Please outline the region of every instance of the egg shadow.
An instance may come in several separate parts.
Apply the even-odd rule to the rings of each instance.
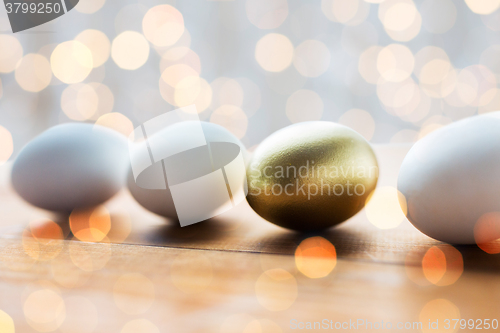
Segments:
[[[368,250],[369,245],[365,242],[362,239],[358,233],[349,230],[338,228],[326,229],[328,230],[319,231],[301,232],[284,229],[273,236],[265,237],[260,240],[257,252],[273,254],[294,255],[297,246],[304,240],[311,237],[320,237],[324,238],[334,245],[337,253],[337,257],[346,257],[355,253]]]
[[[178,246],[183,245],[187,247],[190,245],[198,245],[211,242],[222,239],[232,232],[228,226],[227,222],[215,219],[208,219],[182,228],[178,220],[170,219],[163,225],[157,226],[150,229],[143,236],[143,240],[149,245],[166,246],[170,246],[174,245]]]

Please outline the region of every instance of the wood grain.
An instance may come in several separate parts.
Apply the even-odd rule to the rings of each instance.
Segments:
[[[419,267],[421,258],[408,253],[421,253],[440,243],[427,237],[405,222],[395,229],[381,230],[373,226],[362,212],[340,226],[319,234],[299,234],[282,229],[263,220],[246,205],[242,205],[222,216],[187,228],[179,228],[174,221],[166,221],[144,210],[124,191],[105,205],[112,215],[111,243],[89,243],[73,240],[66,221],[61,217],[60,224],[67,232],[67,240],[55,241],[50,248],[56,255],[53,259],[41,261],[30,257],[23,242],[22,232],[30,220],[41,217],[53,217],[48,213],[31,207],[22,202],[3,181],[0,192],[0,309],[14,319],[17,332],[36,332],[41,326],[30,321],[30,307],[40,306],[29,296],[38,291],[55,293],[63,300],[66,309],[56,332],[120,332],[127,322],[143,318],[149,320],[162,332],[296,332],[289,327],[292,319],[303,322],[324,320],[345,321],[360,319],[375,322],[416,322],[425,305],[436,299],[445,299],[459,310],[461,319],[500,318],[498,271],[500,264],[499,255],[488,255],[474,246],[457,247],[463,257],[465,269],[458,281],[448,286],[438,286],[409,278],[408,272]],[[338,259],[335,269],[327,277],[316,279],[308,278],[297,270],[293,254],[298,244],[305,238],[317,235],[327,238],[335,247]],[[380,164],[380,186],[395,186],[399,166],[407,150],[408,146],[377,146],[376,151]],[[75,297],[84,297],[86,301],[75,307]],[[282,281],[269,279],[271,273],[284,277]],[[39,251],[47,257],[54,255],[41,246]],[[124,241],[122,237],[129,224],[132,230]],[[269,304],[283,308],[273,312]],[[95,327],[91,325],[95,316],[99,319]],[[121,282],[131,288],[119,289]],[[358,331],[381,331],[364,328]],[[422,332],[410,328],[409,332]],[[296,291],[296,299],[290,299]],[[154,291],[148,289],[152,284]]]

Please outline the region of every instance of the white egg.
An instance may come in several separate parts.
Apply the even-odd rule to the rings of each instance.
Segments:
[[[487,213],[500,212],[500,119],[493,114],[488,116],[478,116],[462,120],[430,133],[413,146],[403,161],[398,178],[398,189],[406,198],[408,218],[414,226],[428,236],[445,242],[459,244],[475,244],[474,228],[480,217]]]
[[[149,189],[141,187],[136,183],[131,168],[128,173],[127,184],[130,192],[137,202],[150,211],[156,214],[166,217],[176,219],[177,215],[171,192],[168,186],[164,189]],[[178,179],[182,179],[189,180],[201,175],[208,173],[223,166],[229,162],[224,156],[217,161],[213,147],[210,153],[212,161],[210,159],[203,161],[200,158],[200,150],[191,156],[184,154],[182,161],[184,164],[177,176]],[[244,158],[246,157],[246,149],[240,140],[225,128],[216,124],[205,122],[201,122],[202,129],[207,143],[227,142],[235,144],[239,146]],[[194,121],[186,121],[168,127],[153,135],[161,135],[164,140],[178,143],[182,145],[187,141],[191,140],[189,133],[194,133],[199,127],[199,123]],[[146,182],[168,182],[163,178],[155,177],[155,168],[161,168],[160,163],[155,163],[153,166],[143,172],[139,177],[143,176],[150,179]],[[172,179],[171,174],[169,178]]]
[[[86,207],[101,204],[113,196],[124,186],[129,161],[126,137],[108,128],[88,124],[72,123],[52,127],[35,138],[21,150],[12,167],[11,180],[14,189],[25,200],[38,207],[49,210],[63,212],[69,212],[78,207]]]

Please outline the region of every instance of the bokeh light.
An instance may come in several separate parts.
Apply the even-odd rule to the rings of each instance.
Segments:
[[[475,14],[487,15],[492,13],[496,11],[500,6],[500,1],[498,0],[465,0],[465,2],[472,12],[477,13]]]
[[[100,66],[104,64],[109,58],[111,45],[110,41],[106,35],[101,31],[93,29],[87,29],[78,34],[75,38],[75,41],[81,42],[83,44],[91,51],[93,62],[93,67],[95,68]]]
[[[149,43],[143,35],[134,31],[125,31],[120,34],[113,40],[111,48],[111,54],[112,58],[117,65],[119,67],[126,70],[136,70],[145,64],[149,57],[150,50]]]
[[[82,296],[71,296],[64,299],[65,309],[66,314],[65,319],[59,329],[63,333],[90,333],[94,332],[99,322],[99,315],[96,306],[88,299]]]
[[[175,287],[187,294],[196,294],[202,292],[210,286],[213,278],[213,271],[212,264],[208,256],[203,254],[198,251],[192,252],[183,252],[176,256],[170,268],[170,278]]]
[[[13,319],[5,312],[1,310],[0,311],[0,332],[7,333],[15,333],[15,327]]]
[[[30,222],[23,232],[22,237],[22,243],[24,251],[26,254],[35,260],[42,261],[50,260],[58,256],[62,250],[64,245],[63,241],[64,235],[60,226],[56,223],[48,219],[38,219]]]
[[[66,310],[65,303],[61,296],[56,291],[49,289],[41,289],[33,292],[27,297],[24,303],[23,310],[27,323],[35,330],[39,332],[49,332],[54,331],[59,328],[65,319],[66,315]]]
[[[321,8],[324,15],[330,20],[334,22],[338,22],[350,26],[354,26],[359,24],[363,22],[366,18],[368,16],[370,7],[368,3],[362,0],[343,1],[341,0],[322,0],[321,4]]]
[[[261,38],[256,45],[255,54],[255,58],[261,67],[265,70],[271,72],[281,72],[291,65],[293,60],[294,50],[293,44],[291,42],[287,37],[281,34],[274,33],[270,33]]]
[[[109,113],[103,115],[103,116],[99,117],[95,124],[96,125],[107,127],[112,129],[122,134],[127,137],[128,137],[133,130],[134,129],[133,124],[126,116],[122,114],[117,112]]]
[[[12,154],[14,149],[13,140],[12,136],[9,130],[8,130],[2,126],[0,126],[0,166],[4,164],[7,160],[8,161]]]
[[[96,12],[102,8],[106,1],[107,0],[90,0],[86,1],[79,1],[75,9],[79,12],[86,14],[92,14]]]
[[[319,236],[311,237],[304,240],[300,243],[295,252],[295,262],[298,269],[301,273],[310,278],[321,278],[329,275],[336,265],[337,261],[337,257],[335,247],[327,240]]]
[[[377,58],[377,68],[380,74],[386,81],[397,82],[405,81],[411,74],[414,67],[414,58],[412,53],[407,46],[399,44],[391,44],[379,51]]]
[[[423,323],[422,328],[422,333],[439,332],[457,332],[461,326],[457,325],[456,327],[451,326],[450,328],[446,329],[444,323],[446,319],[452,320],[456,319],[460,320],[461,318],[460,311],[455,304],[450,301],[446,299],[436,299],[428,302],[424,306],[420,312],[419,316],[419,320]],[[437,321],[440,324],[429,327],[429,321],[433,323]]]
[[[218,108],[214,110],[210,118],[210,122],[220,125],[224,127],[240,139],[244,137],[246,133],[248,126],[248,118],[246,114],[239,107],[232,105],[223,105]]]
[[[99,206],[97,207],[78,209],[73,210],[69,218],[69,224],[71,231],[76,238],[82,241],[89,242],[98,242],[103,240],[107,235],[111,228],[111,219],[108,210],[103,206]]]
[[[181,13],[177,9],[170,5],[158,5],[148,10],[143,19],[142,26],[144,35],[150,42],[156,46],[163,47],[170,46],[176,43],[180,39],[184,32],[184,19]]]
[[[341,116],[338,122],[341,124],[351,128],[363,136],[366,140],[370,141],[374,135],[375,129],[375,122],[372,116],[367,111],[360,109],[353,109],[349,110]]]
[[[292,123],[296,123],[306,121],[311,121],[320,120],[322,116],[324,108],[324,104],[320,96],[316,92],[309,90],[302,89],[295,92],[287,99],[286,106],[286,114],[288,118]]]
[[[421,28],[422,20],[421,16],[414,3],[412,0],[386,0],[379,5],[378,16],[383,25],[386,32],[393,40],[406,42],[411,40],[419,34]]]
[[[439,246],[434,246],[428,249],[422,259],[422,267],[423,273],[426,279],[433,284],[440,286],[446,286],[455,283],[459,278],[463,272],[463,259],[461,253],[451,245],[443,245]]]
[[[305,77],[317,77],[326,72],[329,67],[331,56],[329,51],[325,44],[316,40],[307,40],[300,44],[295,50],[293,63],[298,72]]]
[[[288,4],[287,0],[246,0],[246,13],[249,20],[255,26],[260,29],[273,29],[277,28],[284,22],[288,15]]]
[[[255,284],[255,288],[256,296],[260,304],[266,309],[270,311],[283,311],[289,309],[297,298],[298,292],[296,279],[288,271],[278,268],[269,270],[260,275]]]
[[[102,114],[110,113],[114,105],[114,97],[110,89],[105,85],[95,82],[87,84],[79,83],[66,87],[61,96],[61,108],[68,118],[78,121],[82,121],[92,119],[97,119]]]
[[[21,87],[23,89],[30,92],[38,92],[46,88],[51,83],[52,73],[50,63],[44,56],[37,54],[26,54],[19,63],[15,71],[15,76],[16,80]]]
[[[57,78],[61,81],[68,84],[79,83],[86,79],[93,67],[93,60],[91,51],[83,43],[76,41],[68,41],[60,44],[55,48],[51,55],[50,60],[52,71]]]
[[[23,55],[23,48],[17,38],[13,36],[4,34],[0,34],[0,73],[9,73],[15,70],[19,61],[20,61]]]
[[[446,244],[439,244],[441,245],[427,247],[415,246],[407,255],[405,261],[405,269],[409,279],[418,285],[423,286],[433,285],[440,286],[448,286],[454,284],[461,276],[464,270],[463,258],[460,252],[453,246]]]
[[[120,333],[135,333],[139,332],[144,333],[160,333],[160,331],[157,326],[148,320],[146,319],[135,319],[126,323],[121,330]]]
[[[500,253],[500,212],[491,212],[483,215],[479,218],[474,227],[474,236],[476,244],[485,252],[491,254],[495,254]]]
[[[377,187],[369,196],[365,208],[366,215],[369,221],[375,226],[380,229],[390,229],[398,227],[406,218],[407,208],[406,201],[401,193],[396,188],[389,186]]]
[[[138,315],[147,311],[151,306],[155,298],[155,290],[154,285],[149,278],[139,273],[128,273],[122,275],[116,282],[113,288],[113,296],[116,306],[125,313],[131,315]]]
[[[86,272],[92,272],[100,270],[105,267],[105,266],[111,257],[112,248],[108,238],[104,238],[98,244],[78,241],[70,242],[68,246],[69,250],[70,258],[74,265]]]

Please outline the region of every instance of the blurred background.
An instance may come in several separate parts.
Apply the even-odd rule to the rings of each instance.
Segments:
[[[274,131],[294,123],[311,120],[335,121],[352,127],[373,143],[411,142],[444,125],[463,118],[500,109],[500,92],[497,82],[500,76],[500,0],[321,0],[308,1],[286,0],[182,1],[136,0],[81,0],[75,10],[51,22],[24,32],[12,34],[4,6],[0,6],[0,163],[12,159],[29,140],[49,127],[66,122],[95,122],[112,127],[126,134],[144,121],[175,108],[195,103],[202,119],[223,125],[239,137],[250,150]]]

